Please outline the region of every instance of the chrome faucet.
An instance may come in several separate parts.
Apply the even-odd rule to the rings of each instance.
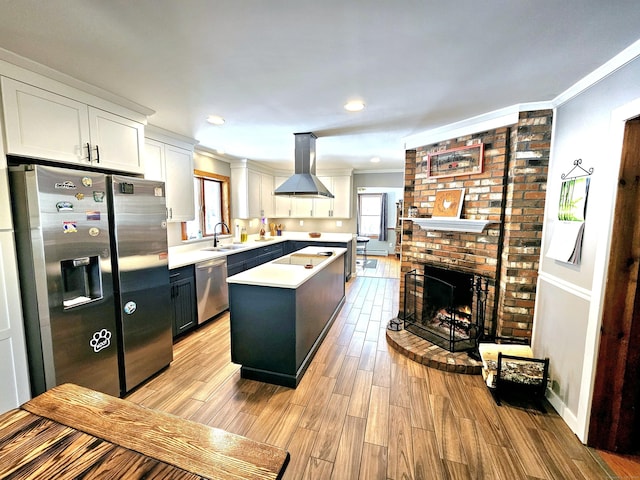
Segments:
[[[218,239],[216,229],[218,225],[220,225],[224,227],[226,227],[227,231],[230,232],[230,230],[226,223],[222,222],[218,222],[214,227],[213,229],[214,235],[214,240],[213,247],[217,247],[218,241]]]

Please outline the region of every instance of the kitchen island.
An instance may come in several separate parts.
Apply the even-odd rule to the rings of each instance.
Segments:
[[[345,248],[306,247],[293,253],[228,278],[230,311],[231,345],[231,358],[233,362],[241,365],[241,377],[296,388],[337,315],[345,300],[344,266],[343,255],[347,252]]]

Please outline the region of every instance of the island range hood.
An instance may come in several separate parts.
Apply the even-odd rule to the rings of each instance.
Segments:
[[[316,176],[315,159],[316,161],[315,148],[316,136],[312,133],[295,133],[295,159],[294,174],[290,177],[274,191],[274,195],[289,196],[297,196],[321,198],[334,198],[334,196]]]

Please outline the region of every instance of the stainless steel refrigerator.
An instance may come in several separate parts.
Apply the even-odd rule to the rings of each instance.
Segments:
[[[107,191],[109,197],[112,244],[112,258],[116,306],[121,343],[120,347],[121,387],[123,392],[127,392],[169,364],[173,358],[173,343],[172,330],[166,225],[166,207],[164,186],[163,182],[114,175],[108,177],[110,185]]]
[[[171,321],[169,315],[169,290],[164,187],[162,183],[127,177],[110,176],[97,172],[36,165],[20,165],[10,167],[11,192],[32,392],[36,395],[58,384],[72,382],[118,397],[170,363],[172,359]]]

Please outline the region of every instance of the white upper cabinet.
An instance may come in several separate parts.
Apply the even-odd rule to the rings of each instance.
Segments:
[[[145,155],[144,162],[146,179],[165,181],[165,190],[167,209],[167,221],[174,222],[192,221],[195,217],[194,190],[194,171],[193,150],[180,147],[150,138],[145,138]]]
[[[300,218],[315,217],[313,209],[314,205],[314,200],[310,197],[297,196],[292,198],[292,216],[296,218]]]
[[[334,196],[334,199],[314,199],[314,216],[321,218],[351,218],[351,176],[343,175],[339,176],[318,176],[319,180],[323,183]]]
[[[318,178],[328,189],[334,195],[334,199],[322,198],[292,197],[275,197],[276,213],[275,217],[312,218],[331,218],[344,219],[351,218],[351,208],[352,184],[351,175],[346,175],[324,176],[318,176]],[[277,187],[289,177],[276,177],[276,181]]]
[[[252,218],[269,217],[273,217],[275,212],[275,202],[273,193],[274,187],[274,176],[251,167],[245,160],[236,164],[231,164],[232,218],[248,219]]]
[[[144,142],[144,126],[137,122],[90,106],[88,110],[93,164],[105,168],[135,173],[144,173],[142,149]]]
[[[288,196],[280,195],[274,195],[274,217],[279,218],[289,217],[293,216],[292,207],[292,198]],[[278,188],[283,183],[289,178],[285,176],[274,176],[274,190]]]
[[[142,152],[144,136],[144,128],[143,124],[52,92],[2,76],[1,82],[6,136],[6,149],[8,154],[38,158],[80,165],[97,167],[132,173],[143,173],[144,169]]]

